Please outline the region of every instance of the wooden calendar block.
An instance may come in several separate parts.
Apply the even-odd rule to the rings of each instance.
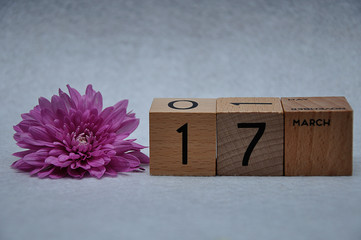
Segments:
[[[216,173],[216,99],[196,99],[154,98],[149,114],[150,126],[150,175],[180,175],[203,176],[214,176]]]
[[[303,97],[299,98],[282,98],[282,104],[284,109],[285,119],[285,176],[300,176],[304,175],[315,176],[321,176],[352,175],[352,155],[353,111],[346,99],[343,97]]]
[[[283,175],[283,112],[280,100],[279,98],[219,98],[217,101],[217,175],[228,175],[279,176]]]

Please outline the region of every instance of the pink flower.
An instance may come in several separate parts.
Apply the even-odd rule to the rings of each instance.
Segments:
[[[100,178],[105,175],[116,176],[118,172],[127,172],[140,169],[140,163],[149,163],[149,158],[139,151],[145,147],[135,143],[135,139],[124,140],[139,126],[139,119],[135,118],[135,114],[126,112],[128,100],[123,100],[112,106],[102,110],[102,95],[92,89],[92,85],[88,85],[85,95],[81,96],[79,92],[67,85],[70,96],[59,89],[59,96],[55,95],[49,101],[43,97],[39,98],[39,105],[29,112],[21,115],[23,120],[14,127],[15,132],[14,137],[19,147],[29,149],[12,154],[20,159],[12,164],[13,168],[28,172],[32,175],[36,175],[40,178],[61,178],[65,176],[80,178],[88,175]]]

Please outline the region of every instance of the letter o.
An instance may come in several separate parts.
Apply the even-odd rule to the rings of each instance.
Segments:
[[[195,108],[198,106],[198,103],[194,101],[190,100],[176,100],[171,102],[170,103],[169,101],[168,106],[171,108],[179,110],[187,110]],[[192,106],[185,108],[179,108],[174,106],[175,103],[180,102],[182,101],[187,102],[193,103],[192,104]]]

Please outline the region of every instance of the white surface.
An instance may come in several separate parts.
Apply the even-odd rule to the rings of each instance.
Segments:
[[[0,1],[0,73],[2,105],[0,120],[1,141],[0,146],[0,239],[250,239],[361,239],[361,162],[360,141],[361,43],[361,5],[359,1],[115,1],[44,1]],[[67,82],[84,93],[87,83],[92,83],[95,89],[103,93],[105,107],[125,98],[130,98],[130,106],[141,119],[141,125],[134,135],[143,144],[148,145],[148,112],[153,97],[299,96],[346,96],[354,109],[354,177],[151,177],[148,172],[130,174],[113,178],[73,180],[69,179],[55,180],[31,178],[10,168],[10,164],[17,159],[10,154],[18,150],[12,137],[12,126],[20,122],[20,114],[29,111],[37,102],[38,96],[51,97],[60,88],[65,89]]]

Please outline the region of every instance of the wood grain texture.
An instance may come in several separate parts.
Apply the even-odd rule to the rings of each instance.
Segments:
[[[282,103],[285,113],[285,176],[325,176],[352,175],[352,157],[353,111],[347,100],[343,97],[303,97],[298,98],[282,98]]]
[[[219,98],[217,101],[217,175],[238,175],[261,176],[279,176],[283,175],[283,111],[279,98]],[[248,166],[243,166],[242,164],[245,153],[252,140],[253,140],[258,130],[257,128],[239,128],[238,123],[265,123],[265,130],[252,152],[249,159]]]
[[[149,116],[150,124],[150,175],[178,175],[201,176],[214,176],[216,173],[216,99],[187,99],[198,103],[197,107],[190,109],[183,110],[170,108],[168,104],[173,101],[182,99],[166,99],[154,99],[151,107]],[[187,164],[182,164],[182,133],[177,132],[177,129],[187,123],[188,129],[188,159]],[[186,101],[177,101],[174,106],[178,108],[189,108],[192,104]]]

